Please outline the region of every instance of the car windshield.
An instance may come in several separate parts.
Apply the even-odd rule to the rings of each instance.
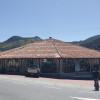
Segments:
[[[32,66],[28,68],[32,69],[39,68],[37,66],[33,66],[32,68]]]
[[[35,69],[35,67],[29,67],[29,69]]]

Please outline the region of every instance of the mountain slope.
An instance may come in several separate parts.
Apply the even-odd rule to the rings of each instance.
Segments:
[[[89,41],[90,42],[84,42],[79,45],[92,49],[99,50],[100,52],[100,38],[97,38],[97,39]]]
[[[91,37],[83,41],[77,41],[71,42],[74,44],[75,44],[85,47],[96,50],[99,50],[100,52],[100,35],[96,35],[96,36]]]
[[[23,38],[18,36],[14,36],[10,38],[6,41],[4,41],[4,42],[0,44],[0,51],[3,51],[11,49],[25,45],[31,43],[37,42],[43,40],[37,36],[32,38]]]
[[[9,43],[14,42],[20,40],[21,40],[25,39],[19,36],[14,36],[10,38],[7,40],[3,42],[5,43]]]
[[[83,41],[86,42],[90,42],[95,41],[95,40],[100,38],[100,35],[95,35],[97,36],[93,36]]]

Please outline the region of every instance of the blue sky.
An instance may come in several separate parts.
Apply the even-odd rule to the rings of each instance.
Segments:
[[[71,41],[77,41],[86,39],[92,36],[100,34],[100,0],[0,0],[0,42],[4,41],[11,37],[12,36],[31,37],[38,36],[44,39],[51,37],[64,41],[68,42]]]

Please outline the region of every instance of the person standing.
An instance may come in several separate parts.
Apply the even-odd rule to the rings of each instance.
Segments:
[[[94,68],[93,73],[94,82],[94,86],[96,91],[99,91],[99,73],[97,69],[98,68]]]

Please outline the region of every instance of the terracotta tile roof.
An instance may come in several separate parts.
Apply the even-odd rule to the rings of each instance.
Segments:
[[[50,38],[52,39],[47,39],[43,41],[35,43],[29,44],[28,45],[17,48],[7,51],[0,53],[0,58],[100,58],[100,52],[98,51],[89,49],[79,46],[64,42],[63,42],[59,40],[54,39]]]

